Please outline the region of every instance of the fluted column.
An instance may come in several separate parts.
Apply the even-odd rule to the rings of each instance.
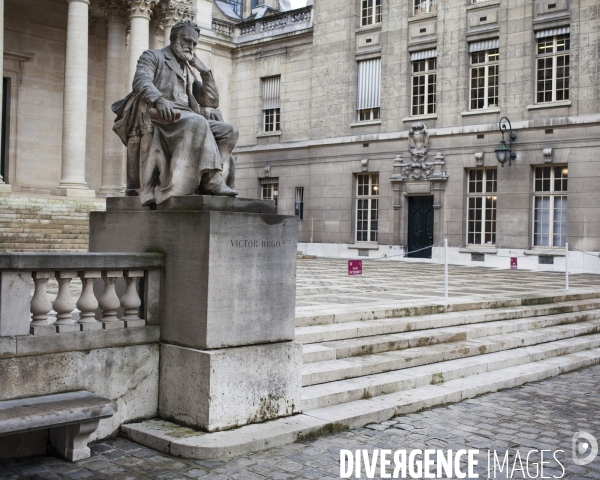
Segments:
[[[3,71],[3,64],[4,38],[4,0],[0,0],[0,73],[4,72]],[[7,193],[11,191],[11,186],[6,184],[0,171],[0,193]],[[0,106],[2,105],[3,97],[3,88],[0,88]],[[0,148],[5,148],[6,145],[0,144]]]
[[[95,192],[88,189],[85,179],[86,148],[87,106],[88,72],[88,18],[89,0],[68,0],[68,16],[63,109],[63,132],[61,178],[58,188],[55,193],[63,195],[84,196],[94,196]]]
[[[131,23],[129,49],[129,80],[128,87],[131,88],[132,83],[135,73],[138,60],[142,53],[149,48],[149,25],[152,9],[159,0],[129,0],[130,16]]]
[[[193,6],[191,0],[169,0],[161,5],[163,12],[162,26],[164,30],[164,38],[165,46],[170,44],[170,35],[172,27],[179,22],[187,19],[194,20],[195,15]]]
[[[122,190],[123,174],[124,147],[120,139],[112,130],[115,117],[111,107],[114,102],[123,98],[128,93],[125,86],[126,78],[125,68],[126,64],[126,31],[128,19],[128,13],[127,6],[123,0],[105,0],[100,5],[107,18],[107,28],[108,26],[104,103],[103,146],[102,178],[99,193],[109,195],[119,194]]]

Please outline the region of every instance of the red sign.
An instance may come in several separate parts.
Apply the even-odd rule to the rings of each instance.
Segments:
[[[348,275],[361,275],[362,273],[362,260],[352,260],[348,261]]]
[[[517,269],[517,257],[511,257],[510,260],[510,268],[513,269]]]

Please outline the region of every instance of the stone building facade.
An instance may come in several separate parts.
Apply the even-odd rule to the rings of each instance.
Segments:
[[[240,129],[240,139],[235,153],[240,196],[276,199],[280,213],[299,216],[299,248],[305,253],[348,258],[395,256],[421,248],[414,256],[441,258],[440,241],[448,239],[453,263],[509,267],[509,257],[517,257],[520,267],[564,270],[564,243],[589,252],[600,252],[600,160],[596,154],[600,136],[600,25],[598,0],[447,0],[309,0],[307,7],[291,10],[289,1],[279,0],[0,0],[4,17],[5,146],[1,172],[6,182],[3,191],[39,192],[73,196],[118,195],[123,191],[125,151],[111,128],[113,117],[109,106],[127,93],[136,59],[145,48],[162,48],[175,21],[192,16],[203,30],[197,54],[213,70],[221,92],[221,108],[226,119]],[[494,152],[503,137],[498,123],[508,117],[515,139],[503,138],[516,156],[501,167]],[[600,272],[599,258],[573,251],[573,268]]]

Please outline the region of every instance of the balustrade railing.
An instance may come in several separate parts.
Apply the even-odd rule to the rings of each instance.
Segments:
[[[230,37],[232,37],[234,33],[235,29],[235,24],[232,24],[225,22],[213,19],[212,24],[212,30],[217,33]]]
[[[312,14],[312,6],[287,12],[284,12],[258,19],[245,22],[239,26],[239,36],[241,37],[258,33],[269,33],[285,27],[301,27],[306,28],[303,24],[310,23]]]
[[[0,255],[0,337],[32,334],[37,335],[106,329],[139,327],[158,323],[158,314],[161,270],[163,266],[163,256],[159,254],[97,253],[9,253]],[[49,281],[57,281],[57,292],[53,301],[48,289]],[[81,289],[75,287],[76,280],[81,280]],[[75,289],[77,300],[72,296]]]

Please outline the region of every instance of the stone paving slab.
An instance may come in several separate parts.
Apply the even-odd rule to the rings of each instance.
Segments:
[[[347,275],[347,260],[297,259],[297,270],[296,317],[303,317],[377,308],[393,308],[408,304],[425,303],[442,299],[444,295],[444,265],[385,261],[363,261],[363,275],[351,276]],[[558,272],[535,272],[520,270],[503,270],[491,268],[455,266],[449,267],[449,299],[467,298],[488,300],[497,296],[533,294],[544,294],[550,291],[565,291],[565,274]],[[600,275],[586,274],[570,275],[569,286],[571,291],[600,289]]]
[[[508,451],[509,464],[514,465],[517,455],[524,460],[529,451],[545,449],[557,451],[557,457],[566,472],[554,461],[544,467],[544,476],[560,477],[571,480],[600,479],[600,456],[587,466],[576,466],[572,459],[572,438],[575,432],[585,431],[600,440],[600,366],[594,366],[547,380],[416,413],[396,417],[391,420],[348,431],[340,432],[257,453],[241,456],[225,461],[182,460],[149,449],[122,438],[114,438],[92,445],[92,458],[71,463],[49,456],[15,460],[0,460],[0,480],[32,479],[113,479],[126,480],[149,479],[192,479],[219,480],[266,479],[281,480],[304,479],[339,479],[340,449],[365,449],[371,452],[377,449],[479,449],[479,466],[474,469],[480,478],[493,478],[487,474],[487,449],[503,456]],[[517,470],[512,478],[529,478]],[[531,464],[529,469],[533,476],[535,467]],[[366,478],[364,468],[360,478]],[[498,473],[495,478],[507,478]]]

